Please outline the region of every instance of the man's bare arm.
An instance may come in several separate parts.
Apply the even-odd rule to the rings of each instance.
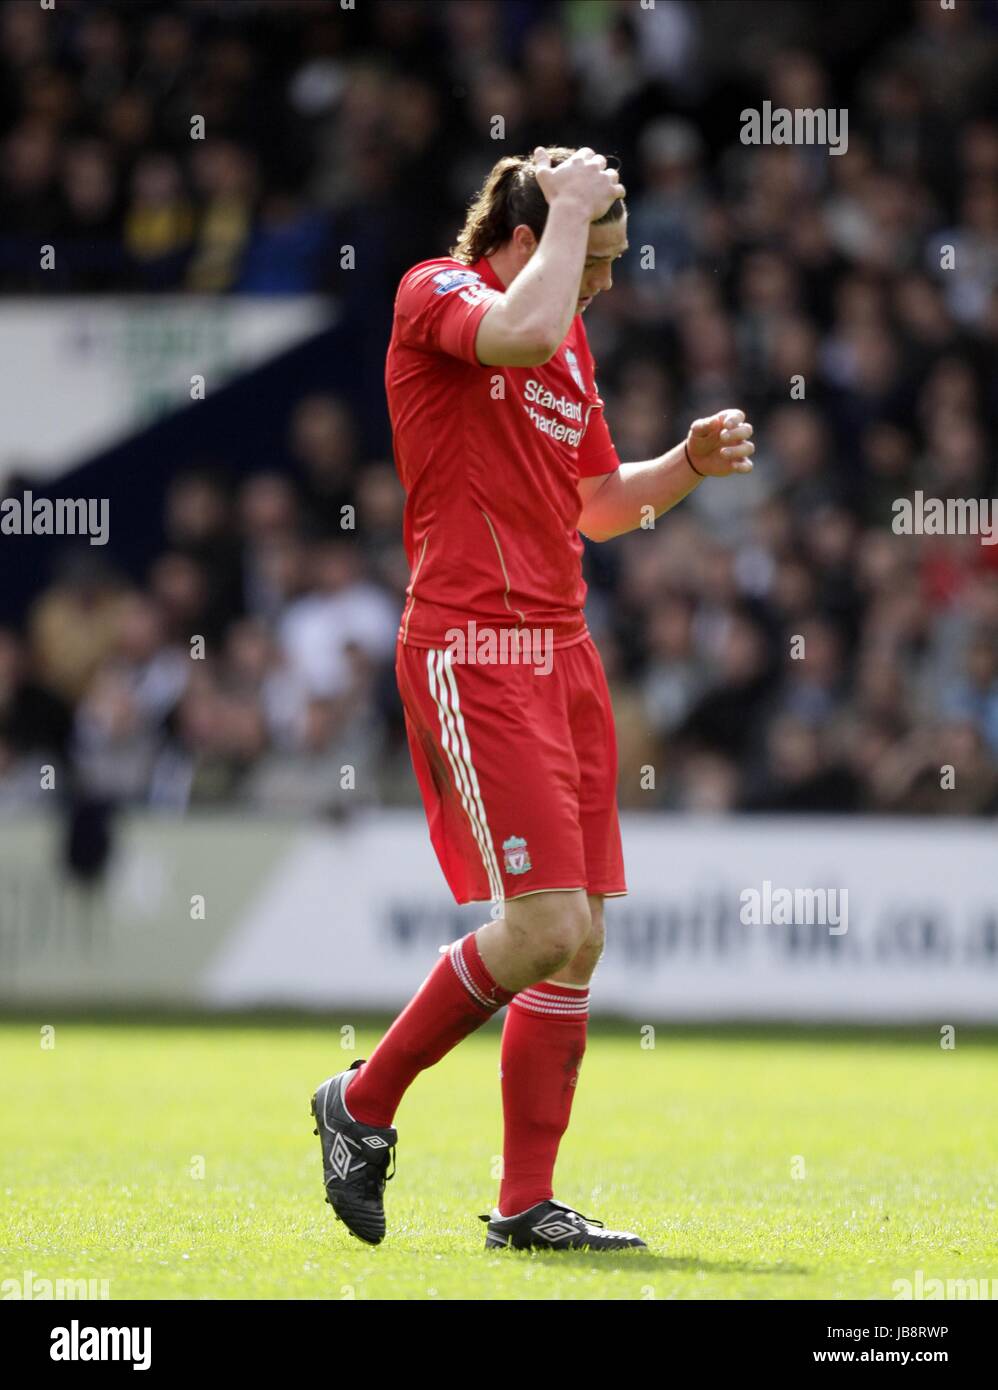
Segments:
[[[612,473],[579,480],[579,490],[583,505],[577,529],[594,541],[604,541],[648,523],[648,507],[657,518],[692,492],[707,477],[720,477],[752,471],[753,429],[741,410],[729,410],[693,423],[686,440],[658,458],[623,465]]]
[[[483,316],[476,332],[475,353],[483,365],[532,366],[549,360],[563,342],[575,313],[591,223],[601,217],[625,191],[615,170],[606,168],[606,159],[585,146],[552,170],[546,149],[538,148],[534,153],[538,183],[549,204],[549,212],[537,249],[497,302]]]

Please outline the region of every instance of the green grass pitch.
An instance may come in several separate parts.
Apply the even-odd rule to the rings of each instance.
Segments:
[[[593,1027],[557,1176],[556,1195],[612,1226],[641,1232],[650,1249],[618,1254],[485,1252],[478,1214],[492,1206],[501,1133],[496,1022],[417,1080],[399,1111],[398,1173],[387,1189],[388,1239],[374,1250],[351,1238],[323,1201],[318,1140],[311,1133],[308,1096],[324,1077],[369,1053],[381,1030],[361,1030],[351,1051],[340,1050],[339,1020],[318,1024],[60,1022],[58,1016],[0,1024],[0,1278],[109,1279],[110,1298],[507,1299],[891,1299],[896,1278],[996,1278],[998,1038],[957,1030],[955,1050],[943,1050],[933,1028],[896,1034],[659,1029],[653,1049],[642,1045],[639,1025]],[[55,1047],[41,1047],[40,1023],[55,1023]]]

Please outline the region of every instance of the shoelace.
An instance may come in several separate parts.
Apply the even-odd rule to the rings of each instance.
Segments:
[[[390,1158],[391,1170],[383,1173],[371,1172],[367,1175],[367,1185],[370,1195],[379,1196],[386,1183],[395,1176],[396,1168],[396,1146],[392,1145],[390,1149]]]
[[[574,1209],[569,1209],[564,1213],[568,1216],[574,1216],[579,1218],[581,1222],[587,1225],[601,1228],[605,1228],[605,1223],[597,1219],[586,1217]]]

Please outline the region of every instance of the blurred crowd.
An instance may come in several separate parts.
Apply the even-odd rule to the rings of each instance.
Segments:
[[[319,814],[380,796],[392,725],[399,719],[390,665],[408,571],[401,537],[403,495],[391,463],[359,461],[351,411],[333,397],[309,396],[297,403],[288,426],[296,473],[256,473],[236,487],[221,466],[178,474],[166,496],[165,550],[151,562],[145,586],[132,585],[94,549],[69,554],[56,581],[32,604],[23,638],[0,629],[0,805],[39,795],[38,752],[48,749],[68,768],[76,795],[111,804],[147,804],[169,810],[238,800],[266,811],[311,810]]]
[[[693,417],[740,405],[756,425],[756,472],[705,485],[654,527],[587,549],[588,614],[613,690],[621,752],[621,804],[686,810],[994,814],[998,809],[998,548],[975,535],[901,535],[891,527],[897,498],[995,498],[998,310],[998,8],[992,4],[860,6],[658,0],[652,13],[636,4],[389,0],[348,10],[310,0],[110,6],[59,1],[60,25],[33,3],[0,8],[0,289],[345,291],[336,248],[351,238],[366,247],[384,284],[453,244],[466,200],[499,155],[545,143],[587,143],[619,155],[628,192],[630,251],[586,321],[611,430],[623,460],[652,458],[681,438]],[[265,811],[330,814],[349,805],[414,801],[391,659],[408,573],[401,542],[402,495],[390,461],[362,449],[356,403],[332,392],[295,401],[287,419],[293,469],[238,479],[226,469],[179,466],[167,500],[166,547],[138,588],[91,552],[73,559],[34,604],[21,631],[0,631],[0,807],[39,798],[39,754],[65,766],[86,796],[171,808],[238,803]],[[790,108],[848,107],[848,151],[741,144],[739,110],[765,100]],[[23,267],[23,244],[49,225],[69,248],[63,277],[44,286]],[[190,140],[190,113],[203,114],[210,139]]]

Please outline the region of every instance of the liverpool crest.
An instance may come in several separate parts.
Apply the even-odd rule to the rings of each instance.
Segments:
[[[503,842],[506,871],[514,876],[528,872],[532,867],[526,840],[521,837],[512,836]]]
[[[581,391],[585,393],[585,384],[579,366],[578,360],[571,348],[565,348],[565,357],[567,365],[574,381]]]

